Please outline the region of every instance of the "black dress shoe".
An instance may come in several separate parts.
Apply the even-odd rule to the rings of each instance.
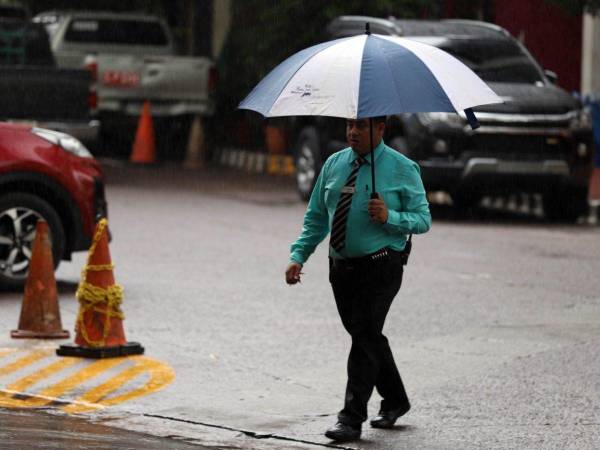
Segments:
[[[361,434],[361,426],[353,426],[339,422],[325,432],[325,436],[330,439],[339,442],[345,442],[359,439]]]
[[[407,413],[410,409],[410,403],[399,408],[391,410],[380,410],[377,416],[370,421],[370,425],[374,428],[392,428],[398,418]]]

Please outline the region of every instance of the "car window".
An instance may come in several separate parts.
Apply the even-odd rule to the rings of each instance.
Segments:
[[[165,46],[169,44],[168,38],[163,28],[159,22],[153,21],[120,20],[104,19],[93,19],[76,19],[72,20],[65,35],[65,40],[72,42],[114,44],[138,45],[153,46]]]
[[[54,59],[50,47],[48,37],[44,28],[41,24],[11,22],[0,22],[0,65],[54,65]]]
[[[472,39],[448,39],[438,44],[439,48],[455,56],[487,82],[520,83],[528,83],[532,84],[543,81],[543,77],[538,68],[527,54],[513,41],[506,39]]]
[[[27,10],[24,8],[16,6],[0,5],[0,18],[12,19],[25,20],[27,19]]]

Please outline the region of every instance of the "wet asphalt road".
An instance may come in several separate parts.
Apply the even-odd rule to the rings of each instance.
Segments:
[[[306,266],[302,285],[288,288],[283,281],[289,246],[299,232],[305,205],[297,200],[291,180],[248,175],[216,169],[188,173],[174,168],[123,168],[109,163],[107,169],[112,253],[117,281],[125,286],[126,337],[144,344],[148,355],[167,363],[175,370],[176,380],[162,391],[84,416],[111,426],[223,448],[266,449],[317,448],[330,443],[321,433],[334,422],[343,397],[348,339],[339,322],[327,280],[326,250],[320,247]],[[414,251],[402,288],[388,316],[386,331],[414,408],[392,431],[364,429],[363,440],[340,447],[368,449],[502,449],[525,448],[597,449],[600,441],[600,371],[600,229],[583,226],[551,225],[537,217],[481,211],[470,217],[457,217],[446,207],[435,207],[432,232],[415,238]],[[58,269],[63,325],[71,330],[78,307],[73,294],[85,256],[81,254]],[[1,293],[0,298],[0,325],[7,335],[17,322],[20,304],[19,294]],[[376,394],[369,411],[376,413]],[[11,346],[10,338],[4,338],[1,346]]]
[[[53,449],[126,450],[145,450],[154,448],[168,450],[175,450],[206,449],[207,447],[190,444],[167,438],[160,438],[149,435],[117,429],[113,427],[90,423],[85,419],[60,416],[37,411],[16,410],[6,410],[0,409],[0,436],[1,448],[8,450],[39,449],[49,450]]]

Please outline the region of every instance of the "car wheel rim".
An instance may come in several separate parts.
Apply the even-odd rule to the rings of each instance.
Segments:
[[[44,219],[40,214],[26,207],[15,207],[0,212],[0,272],[4,277],[16,279],[24,279],[27,275],[31,253],[32,244],[35,237],[35,230],[38,219]]]
[[[305,143],[303,143],[300,149],[296,163],[296,173],[298,189],[302,192],[309,192],[312,187],[316,172],[315,167],[315,160],[312,149]]]

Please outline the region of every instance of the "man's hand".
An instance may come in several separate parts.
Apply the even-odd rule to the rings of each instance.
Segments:
[[[378,193],[378,198],[372,199],[368,202],[368,212],[372,220],[383,224],[387,222],[388,218],[388,211],[387,207],[384,202],[380,197]]]
[[[291,262],[288,266],[285,273],[286,279],[286,284],[293,285],[301,281],[300,279],[302,264]]]

